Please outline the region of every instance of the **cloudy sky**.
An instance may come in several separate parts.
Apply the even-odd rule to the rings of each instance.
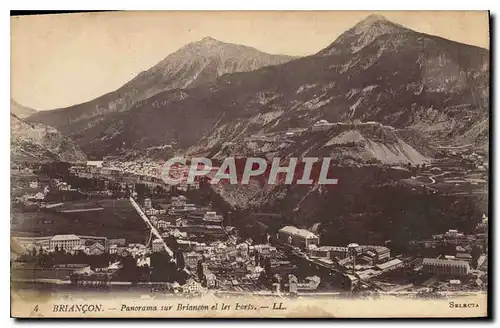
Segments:
[[[247,45],[268,53],[294,55],[308,55],[317,52],[332,42],[342,33],[373,12],[319,12],[129,12],[51,15],[15,17],[11,19],[12,50],[11,55],[12,98],[21,104],[39,110],[45,110],[64,107],[88,101],[118,88],[140,72],[151,67],[168,55],[188,43],[210,36],[219,40]],[[377,12],[390,20],[415,30],[486,48],[489,46],[488,12]]]

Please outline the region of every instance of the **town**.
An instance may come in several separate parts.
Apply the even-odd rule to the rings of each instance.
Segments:
[[[13,218],[12,259],[12,281],[19,286],[57,286],[67,288],[94,288],[103,289],[138,288],[147,293],[200,295],[208,292],[224,295],[253,293],[261,295],[344,295],[352,293],[382,294],[391,293],[414,295],[425,297],[451,291],[468,292],[486,290],[487,280],[488,219],[485,214],[471,235],[452,229],[431,236],[426,240],[408,240],[408,251],[396,253],[390,249],[390,244],[372,245],[354,243],[338,245],[323,242],[316,232],[302,228],[288,225],[267,233],[264,238],[241,233],[241,226],[229,220],[230,213],[222,214],[216,204],[199,202],[199,196],[205,188],[202,182],[192,186],[167,186],[151,175],[136,170],[125,173],[92,163],[67,166],[67,173],[41,179],[41,171],[53,176],[52,170],[16,166],[17,176],[27,177],[18,181],[14,190],[20,192],[13,205],[14,213],[35,213],[32,219],[41,221],[41,227],[50,226],[63,217],[88,217],[112,220],[103,214],[123,208],[127,220],[134,220],[134,228],[126,232],[131,238],[107,233],[99,225],[88,230],[81,219],[77,225],[71,225],[65,233],[50,234],[51,228],[25,233],[16,228],[16,214]],[[38,169],[38,178],[30,180]],[[24,224],[37,227],[32,221]]]

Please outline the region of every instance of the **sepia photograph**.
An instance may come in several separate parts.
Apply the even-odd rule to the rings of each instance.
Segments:
[[[490,316],[489,224],[490,208],[490,12],[484,11],[123,11],[24,15],[11,14],[10,173],[10,257],[11,317],[16,318],[484,318]]]

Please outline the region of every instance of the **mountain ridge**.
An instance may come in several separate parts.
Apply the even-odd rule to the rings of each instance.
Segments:
[[[11,112],[11,138],[10,142],[11,148],[11,160],[18,161],[25,161],[48,162],[54,161],[75,162],[79,162],[86,161],[87,158],[84,152],[69,138],[64,136],[60,133],[55,128],[44,125],[40,123],[29,123]]]
[[[285,62],[294,58],[290,56],[268,54],[251,47],[223,42],[209,37],[187,44],[169,55],[149,69],[141,72],[135,77],[116,90],[87,102],[71,106],[38,113],[31,120],[54,126],[66,134],[72,134],[74,123],[81,128],[85,124],[91,126],[103,118],[106,114],[131,110],[137,102],[151,97],[159,93],[175,89],[183,89],[212,81],[223,74],[240,71],[248,71],[269,65]]]
[[[215,80],[185,89],[176,89],[159,93],[137,103],[133,111],[116,113],[87,129],[75,129],[71,133],[87,152],[96,156],[126,154],[127,150],[137,150],[169,144],[181,150],[207,147],[207,154],[225,142],[240,142],[245,136],[273,131],[284,131],[290,128],[308,128],[318,120],[325,119],[331,122],[373,121],[399,129],[416,130],[415,135],[426,135],[431,142],[459,142],[464,134],[469,137],[488,135],[483,125],[474,127],[474,123],[487,119],[489,100],[489,54],[487,50],[411,30],[380,17],[368,17],[342,34],[332,43],[316,54],[300,58],[278,65],[262,67],[258,70],[221,75]],[[484,130],[468,132],[472,128]]]
[[[27,107],[21,105],[11,98],[11,103],[10,107],[11,109],[11,113],[15,114],[17,117],[22,118],[26,118],[31,115],[32,115],[38,112],[34,109]]]

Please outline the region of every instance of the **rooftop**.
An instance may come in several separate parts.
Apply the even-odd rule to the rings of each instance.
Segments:
[[[281,229],[278,231],[296,235],[298,235],[305,238],[317,238],[317,236],[313,233],[307,230],[303,229],[299,229],[293,226],[286,226]]]
[[[464,261],[458,260],[435,259],[433,259],[435,258],[424,258],[423,261],[423,265],[454,265],[465,266],[469,266],[469,263]]]
[[[403,262],[399,259],[394,259],[387,262],[383,263],[382,263],[376,266],[380,269],[383,270],[394,266],[397,265],[401,264]]]
[[[64,235],[56,235],[50,240],[55,241],[64,241],[73,240],[77,240],[81,239],[76,235],[72,234],[68,234]]]

